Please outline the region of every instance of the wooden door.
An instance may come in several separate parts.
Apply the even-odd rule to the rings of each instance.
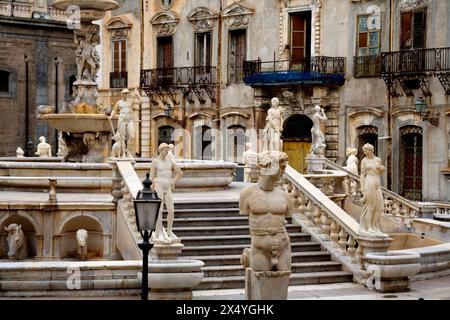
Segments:
[[[172,37],[159,37],[158,40],[158,57],[157,57],[159,73],[158,76],[158,80],[162,82],[162,84],[171,84],[173,79],[172,75],[173,73],[173,52]]]
[[[229,79],[230,83],[238,83],[242,82],[243,72],[242,73],[244,61],[246,60],[246,30],[231,30],[230,33],[229,61]]]
[[[288,155],[289,159],[289,165],[295,169],[302,174],[306,173],[307,166],[306,165],[305,158],[309,152],[311,147],[311,143],[307,142],[291,140],[283,140],[283,151]]]
[[[311,16],[309,12],[304,13],[291,15],[291,27],[290,25],[291,32],[290,36],[291,40],[291,67],[296,68],[300,68],[305,69],[309,66],[310,48],[310,41],[311,36],[310,31],[310,26]]]

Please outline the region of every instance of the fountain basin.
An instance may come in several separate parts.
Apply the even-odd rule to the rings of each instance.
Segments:
[[[103,114],[80,114],[65,113],[61,114],[47,114],[39,116],[38,120],[46,121],[54,128],[62,132],[78,133],[95,132],[112,132],[111,124],[107,116]],[[113,118],[112,123],[115,130],[117,126],[117,118]]]
[[[67,10],[71,5],[78,6],[81,10],[81,20],[88,22],[101,19],[105,16],[106,11],[117,9],[119,5],[116,1],[112,0],[56,0],[52,7],[62,10]]]

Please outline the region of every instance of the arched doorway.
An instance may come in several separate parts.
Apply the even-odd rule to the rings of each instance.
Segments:
[[[295,169],[301,173],[306,173],[306,165],[305,158],[310,150],[312,141],[311,134],[311,130],[313,123],[311,119],[304,115],[293,115],[285,121],[282,135],[283,145],[283,151],[289,156],[289,164]]]
[[[170,144],[174,144],[174,128],[170,126],[163,126],[158,129],[158,146],[162,143]]]
[[[422,201],[422,186],[423,144],[423,132],[421,127],[415,126],[405,126],[400,129],[401,140],[400,153],[400,194],[406,198],[417,201]]]
[[[213,140],[211,127],[205,125],[201,125],[194,128],[195,133],[194,138],[194,158],[200,160],[212,160],[213,155],[212,144]]]
[[[227,161],[238,163],[244,163],[243,155],[245,148],[246,137],[245,136],[245,127],[238,125],[234,125],[227,128],[227,153],[226,157]]]
[[[358,168],[360,171],[360,165],[362,160],[365,156],[362,150],[363,146],[368,143],[374,146],[375,155],[379,156],[378,153],[378,128],[374,126],[368,125],[364,125],[357,128],[358,142],[358,152],[357,156],[358,160]]]

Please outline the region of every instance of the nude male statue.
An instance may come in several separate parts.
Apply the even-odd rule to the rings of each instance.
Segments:
[[[119,111],[118,132],[120,137],[120,141],[119,145],[126,145],[126,156],[132,158],[133,158],[133,154],[135,141],[135,130],[133,117],[133,113],[134,105],[142,105],[143,99],[136,88],[133,95],[137,98],[131,99],[129,97],[129,90],[125,88],[122,92],[122,99],[117,102],[114,107],[109,118],[111,119]]]
[[[266,119],[267,123],[263,131],[263,151],[281,151],[282,147],[281,135],[283,130],[283,121],[282,114],[284,110],[280,106],[279,99],[275,97],[271,101],[271,107],[268,111]]]
[[[156,229],[152,237],[153,243],[179,243],[180,239],[173,233],[172,229],[174,217],[174,205],[172,192],[174,191],[176,181],[182,176],[182,171],[176,164],[174,160],[170,158],[168,154],[170,148],[168,144],[163,143],[158,147],[159,156],[152,161],[150,168],[150,179],[154,182],[152,187],[157,193],[162,202],[161,203],[160,209],[157,220]],[[167,232],[164,228],[162,221],[164,203],[168,211],[167,220]],[[172,173],[174,170],[176,174],[172,180]]]

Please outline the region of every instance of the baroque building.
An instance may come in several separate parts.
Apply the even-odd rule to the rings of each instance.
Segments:
[[[18,146],[26,151],[28,155],[33,156],[40,136],[45,136],[53,148],[53,156],[57,152],[57,136],[55,131],[50,129],[46,124],[36,120],[37,111],[39,106],[57,106],[57,110],[62,110],[65,101],[71,100],[71,88],[70,83],[74,81],[74,76],[76,72],[74,49],[73,30],[69,29],[66,22],[67,18],[66,13],[50,7],[51,1],[16,0],[18,1],[0,1],[0,106],[1,114],[0,137],[2,142],[0,146],[0,156],[15,156]]]
[[[272,97],[278,97],[284,109],[283,149],[290,155],[290,162],[299,172],[305,169],[304,158],[311,147],[312,107],[317,104],[324,108],[328,118],[324,129],[326,136],[326,156],[340,164],[344,164],[346,148],[356,146],[361,160],[363,144],[371,142],[387,167],[382,182],[395,192],[408,198],[421,201],[447,201],[450,197],[449,103],[450,41],[449,23],[450,5],[448,1],[426,0],[419,1],[395,0],[272,0],[256,1],[157,0],[141,2],[140,8],[134,8],[134,13],[114,12],[102,22],[104,42],[103,61],[103,83],[104,99],[111,104],[119,97],[121,87],[141,87],[148,96],[143,108],[135,114],[140,130],[138,154],[148,157],[156,154],[157,145],[162,142],[175,143],[175,155],[200,159],[219,159],[241,162],[244,142],[251,141],[256,152],[261,148],[256,134],[264,127],[266,114]]]

